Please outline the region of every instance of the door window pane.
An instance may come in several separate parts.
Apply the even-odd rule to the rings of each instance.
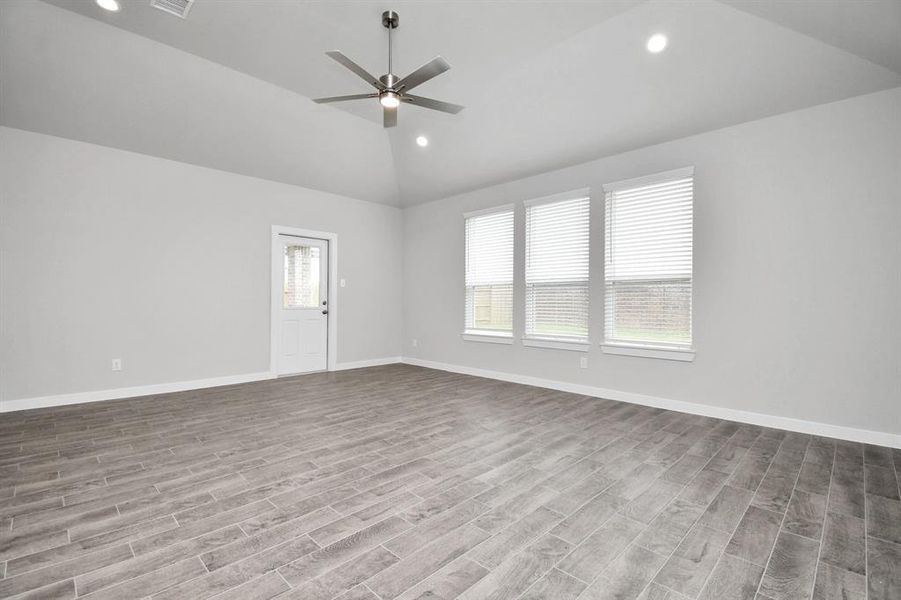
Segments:
[[[284,308],[315,308],[319,306],[320,298],[320,249],[316,247],[297,245],[285,245],[284,274]]]

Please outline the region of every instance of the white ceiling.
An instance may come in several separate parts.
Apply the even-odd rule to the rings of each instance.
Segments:
[[[391,2],[402,22],[394,36],[395,72],[401,76],[440,53],[454,68],[418,89],[416,93],[468,106],[456,117],[403,105],[396,129],[382,130],[376,101],[315,106],[308,97],[365,92],[365,84],[322,53],[338,48],[376,74],[386,71],[386,30],[380,26],[381,2],[197,1],[185,21],[151,8],[148,0],[124,0],[121,13],[102,12],[91,0],[46,0],[68,11],[30,0],[10,0],[0,7],[1,123],[391,204],[411,205],[549,169],[774,114],[901,85],[901,4],[898,0],[809,2],[736,0],[552,2]],[[658,31],[668,34],[671,46],[658,56],[643,49],[647,36]],[[412,142],[421,133],[432,142],[425,150]]]
[[[722,0],[733,7],[772,21],[799,32],[819,39],[893,70],[901,74],[901,0],[836,0],[813,2],[792,1]]]

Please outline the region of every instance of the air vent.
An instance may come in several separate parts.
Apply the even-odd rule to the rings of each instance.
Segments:
[[[173,15],[177,16],[183,19],[187,17],[194,0],[151,0],[150,2],[151,6]]]

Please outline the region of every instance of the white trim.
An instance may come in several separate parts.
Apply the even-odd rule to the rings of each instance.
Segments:
[[[695,353],[693,349],[687,349],[652,347],[635,345],[608,343],[600,344],[603,353],[608,354],[679,361],[690,362],[694,361]]]
[[[401,363],[403,359],[399,356],[392,357],[388,357],[362,360],[358,361],[346,362],[338,363],[334,370],[339,371],[371,367]]]
[[[575,341],[535,337],[523,337],[522,342],[523,346],[529,347],[553,349],[583,352],[588,352],[590,348],[590,342],[586,341]]]
[[[260,372],[240,375],[225,376],[196,380],[129,387],[37,397],[19,399],[0,402],[0,413],[23,410],[130,398],[217,387],[273,379],[277,376],[271,372]]]
[[[901,448],[901,434],[868,430],[734,409],[664,398],[617,390],[502,372],[405,357],[402,362],[412,365],[533,386],[664,409],[780,429],[896,448]]]
[[[571,200],[579,200],[586,199],[590,200],[590,188],[586,187],[566,192],[558,193],[538,198],[524,200],[523,205],[527,207]]]
[[[513,338],[512,334],[473,333],[470,332],[465,332],[461,334],[463,341],[480,342],[509,345],[513,343]]]
[[[275,287],[281,277],[280,268],[275,259],[279,242],[278,235],[285,235],[320,239],[328,241],[328,289],[327,342],[327,371],[336,370],[337,359],[338,323],[338,234],[285,226],[272,225],[270,243],[271,248],[270,299],[270,372],[278,373],[278,343],[280,296]]]
[[[463,218],[467,219],[471,217],[475,217],[514,210],[515,204],[510,203],[498,206],[466,212],[463,213]]]
[[[901,435],[778,416],[676,400],[598,387],[456,365],[408,357],[393,357],[341,364],[342,368],[359,368],[395,362],[475,376],[482,377],[653,407],[751,424],[901,449]],[[23,410],[162,394],[268,380],[277,377],[271,372],[253,373],[188,381],[28,398],[0,402],[0,413]]]
[[[681,179],[694,176],[694,166],[686,167],[629,179],[603,184],[603,189],[605,193],[613,192],[625,189],[641,187],[655,184],[677,179]]]

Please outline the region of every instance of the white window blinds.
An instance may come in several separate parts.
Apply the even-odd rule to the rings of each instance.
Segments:
[[[480,333],[512,336],[513,255],[514,241],[514,226],[513,209],[509,208],[481,214],[466,216],[465,224],[465,331],[469,333]]]
[[[577,341],[588,341],[589,277],[589,210],[590,202],[587,190],[581,190],[546,200],[540,200],[526,205],[526,255],[525,274],[526,296],[526,336]]]
[[[691,314],[692,292],[692,253],[693,169],[689,168],[604,186],[606,195],[605,298],[605,341],[613,344],[620,343],[690,349],[692,342]]]

